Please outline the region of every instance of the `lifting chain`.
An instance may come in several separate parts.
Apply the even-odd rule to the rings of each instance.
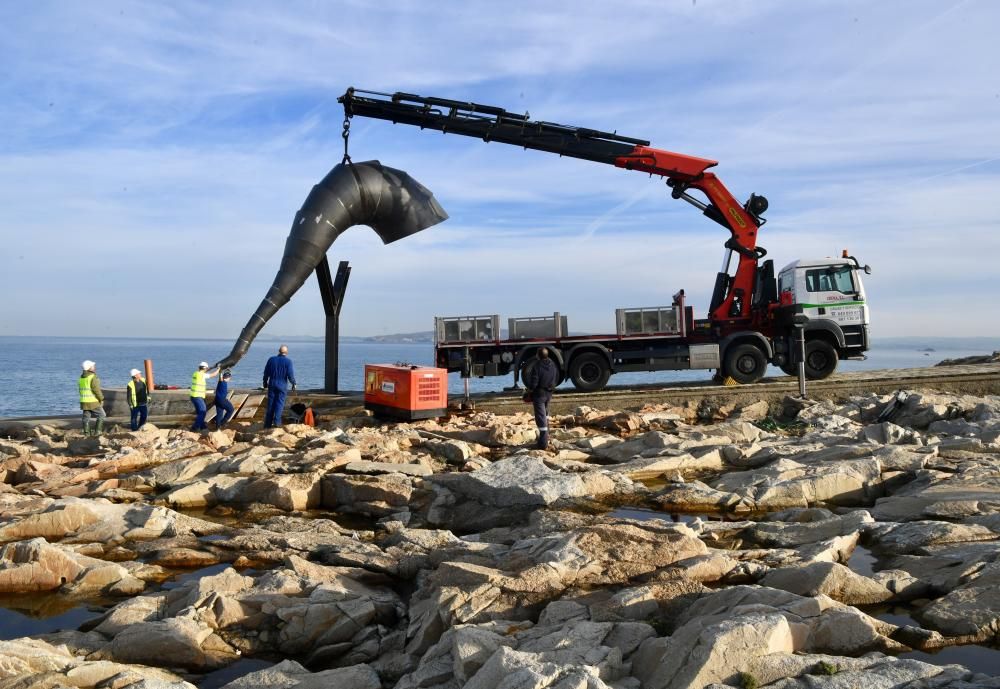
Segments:
[[[350,118],[345,113],[345,117],[343,121],[343,127],[342,136],[344,143],[344,152],[342,164],[346,163],[348,164],[352,163],[348,150],[350,129]]]

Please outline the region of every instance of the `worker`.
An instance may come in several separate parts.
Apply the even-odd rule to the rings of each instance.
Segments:
[[[190,398],[195,410],[196,417],[191,430],[196,431],[206,430],[207,426],[205,420],[207,409],[205,400],[206,396],[206,380],[217,376],[219,372],[219,367],[209,372],[209,364],[203,361],[199,365],[198,369],[192,374],[192,380],[190,390]]]
[[[547,450],[549,437],[548,418],[548,406],[552,397],[552,393],[558,381],[559,373],[557,365],[550,359],[548,348],[542,347],[537,350],[535,366],[530,367],[524,380],[526,386],[533,406],[535,421],[539,434],[535,449]]]
[[[228,398],[229,392],[228,387],[231,376],[231,370],[225,370],[220,377],[216,388],[214,402],[216,409],[216,415],[215,419],[217,430],[223,429],[226,423],[231,419],[234,412],[234,407]]]
[[[267,391],[267,404],[264,424],[265,428],[282,425],[282,414],[289,383],[293,391],[296,385],[292,360],[287,356],[288,350],[287,346],[281,345],[276,356],[270,357],[266,364],[263,375],[263,386]]]
[[[146,423],[148,416],[148,404],[150,396],[146,382],[138,369],[131,369],[130,378],[126,388],[128,405],[130,410],[130,427],[132,431],[137,431]]]
[[[84,436],[97,436],[101,435],[106,417],[103,407],[104,397],[101,388],[100,381],[96,373],[96,363],[86,359],[82,364],[82,372],[78,380],[78,385]],[[91,431],[91,419],[96,419],[96,424],[93,433]]]

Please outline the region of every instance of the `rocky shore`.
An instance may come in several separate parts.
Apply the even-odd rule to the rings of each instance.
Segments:
[[[689,687],[999,687],[1000,678],[908,657],[917,651],[995,642],[1000,625],[1000,399],[911,391],[906,396],[857,396],[844,403],[786,400],[782,411],[761,402],[736,408],[651,406],[630,411],[581,408],[555,419],[551,451],[529,450],[535,434],[529,414],[502,416],[482,412],[436,421],[384,425],[367,415],[264,431],[249,425],[206,435],[153,426],[94,439],[41,426],[0,443],[0,594],[42,596],[97,611],[80,628],[0,641],[0,689],[181,689],[255,659],[257,669],[225,683],[225,689],[350,687],[360,689],[679,689]],[[888,605],[907,611],[905,616],[880,614]]]

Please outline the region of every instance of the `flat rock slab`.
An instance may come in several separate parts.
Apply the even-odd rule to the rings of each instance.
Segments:
[[[484,505],[499,507],[531,507],[549,505],[564,499],[593,497],[612,492],[615,484],[608,476],[598,471],[579,473],[568,473],[551,469],[541,460],[533,456],[521,455],[500,460],[476,472],[435,476],[432,480],[443,485],[456,494]]]
[[[427,467],[420,464],[401,464],[385,462],[365,461],[354,461],[343,467],[343,472],[351,474],[386,474],[399,473],[411,476],[423,477],[433,474],[433,471]]]

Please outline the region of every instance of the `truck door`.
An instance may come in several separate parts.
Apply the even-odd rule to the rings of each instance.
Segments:
[[[866,322],[864,291],[860,280],[852,266],[846,264],[808,267],[802,269],[803,292],[796,291],[796,296],[802,305],[804,313],[813,319],[827,319],[835,322],[842,327],[862,325]]]

